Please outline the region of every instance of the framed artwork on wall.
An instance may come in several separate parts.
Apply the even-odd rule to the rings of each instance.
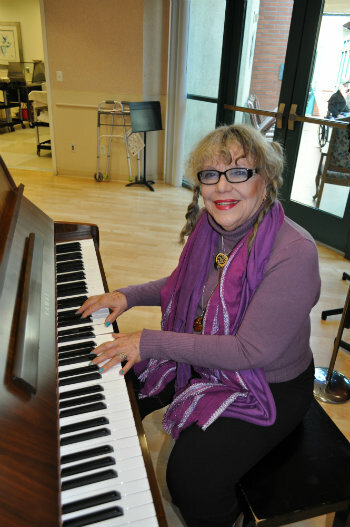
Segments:
[[[20,24],[19,22],[0,22],[0,64],[11,62],[23,62],[23,57],[22,42]]]

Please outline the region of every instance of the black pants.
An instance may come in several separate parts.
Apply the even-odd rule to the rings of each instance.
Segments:
[[[174,503],[180,510],[188,527],[231,527],[240,512],[239,505],[235,489],[237,483],[243,475],[294,429],[302,419],[309,407],[313,397],[314,365],[312,361],[310,366],[295,379],[281,383],[271,383],[270,387],[276,404],[277,414],[275,423],[268,427],[260,426],[237,419],[223,417],[218,419],[204,431],[194,424],[183,431],[175,444],[168,460],[167,473],[167,484]],[[173,385],[168,385],[166,389],[157,397],[138,400],[142,418],[153,411],[163,407],[171,402],[174,391]],[[137,381],[134,379],[135,390],[138,391]]]

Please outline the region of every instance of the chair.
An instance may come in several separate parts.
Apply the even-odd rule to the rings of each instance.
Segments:
[[[333,128],[332,135],[329,144],[328,153],[322,152],[315,181],[316,185],[316,192],[313,198],[316,202],[316,208],[319,208],[325,183],[350,187],[350,161],[349,144],[348,129]]]
[[[264,116],[257,114],[249,114],[250,119],[252,126],[261,132],[269,139],[273,140],[275,126],[276,118],[272,116]],[[247,101],[247,106],[251,109],[260,110],[260,107],[258,99],[255,95],[251,94]],[[276,112],[277,110],[277,106],[274,110]]]

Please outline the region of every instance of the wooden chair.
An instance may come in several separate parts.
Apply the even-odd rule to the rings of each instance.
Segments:
[[[350,161],[348,129],[333,128],[332,134],[327,153],[322,152],[315,181],[316,185],[316,192],[313,198],[316,200],[316,208],[319,208],[325,183],[350,187]]]
[[[250,119],[252,126],[264,134],[268,138],[272,140],[273,139],[275,126],[276,118],[271,116],[265,116],[257,114],[249,114]],[[247,104],[248,108],[258,110],[260,109],[260,107],[258,99],[255,95],[251,94],[248,99]],[[276,107],[274,111],[278,111]]]

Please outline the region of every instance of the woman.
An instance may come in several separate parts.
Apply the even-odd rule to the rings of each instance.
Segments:
[[[338,89],[335,93],[334,92],[328,101],[328,112],[330,117],[337,118],[338,116],[342,117],[342,114],[349,112],[347,101],[347,97],[349,96],[349,83],[345,83],[338,86],[340,87]]]
[[[93,363],[103,365],[104,371],[125,360],[121,373],[132,371],[142,417],[156,409],[169,405],[163,420],[165,429],[176,439],[167,467],[167,482],[174,503],[179,507],[187,525],[193,527],[231,527],[240,512],[235,487],[240,478],[270,450],[295,428],[309,407],[313,394],[314,367],[310,345],[310,311],[319,298],[320,286],[317,249],[313,240],[307,232],[286,217],[276,196],[282,182],[283,156],[280,145],[269,141],[251,127],[233,125],[216,129],[201,141],[190,157],[189,168],[197,183],[194,187],[194,197],[186,215],[187,221],[180,237],[189,236],[177,267],[170,277],[88,299],[79,310],[83,318],[105,305],[113,311],[105,320],[108,325],[127,309],[137,305],[162,305],[162,331],[144,330],[129,334],[114,334],[115,341],[98,346]],[[205,209],[199,212],[198,199],[201,192]]]

